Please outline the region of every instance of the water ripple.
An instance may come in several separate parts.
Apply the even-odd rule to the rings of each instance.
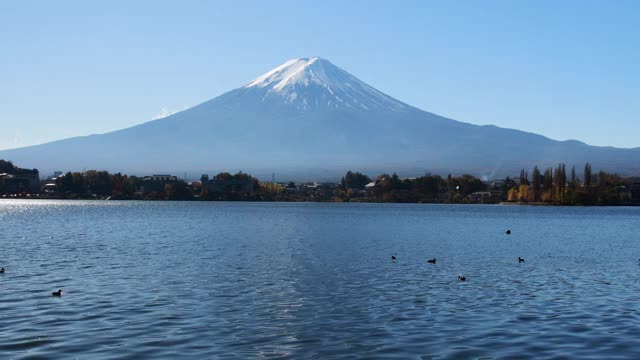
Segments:
[[[164,203],[160,202],[0,201],[2,223],[0,265],[9,270],[0,279],[0,358],[182,358],[383,359],[538,358],[639,358],[640,310],[636,299],[640,284],[634,281],[640,271],[637,261],[640,245],[636,240],[639,210],[631,208],[580,208],[350,204]],[[60,287],[66,291],[61,299],[49,295]],[[502,233],[506,224],[514,231],[509,238]],[[437,265],[426,264],[426,259],[437,257]],[[456,281],[459,274],[468,277],[465,282]],[[518,264],[518,255],[527,260]]]

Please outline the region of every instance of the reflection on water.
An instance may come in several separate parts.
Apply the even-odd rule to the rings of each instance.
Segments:
[[[59,357],[121,358],[210,358],[227,356],[241,358],[395,358],[556,357],[631,358],[640,357],[638,304],[640,244],[637,240],[640,209],[356,204],[317,204],[1,201],[0,266],[8,270],[0,279],[0,358]],[[62,287],[66,294],[60,298],[51,297],[51,292]],[[456,281],[459,275],[466,276],[467,282]],[[437,265],[425,262],[435,256]],[[518,255],[527,260],[518,264]],[[505,236],[506,227],[514,232]]]

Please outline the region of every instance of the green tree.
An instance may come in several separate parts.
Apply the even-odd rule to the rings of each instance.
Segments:
[[[343,188],[348,189],[364,189],[366,184],[370,183],[372,180],[367,176],[361,173],[357,172],[348,171],[345,176],[341,180],[341,184]]]

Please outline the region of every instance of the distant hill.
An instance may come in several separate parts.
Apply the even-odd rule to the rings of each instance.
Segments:
[[[7,173],[11,174],[15,172],[18,168],[11,162],[0,159],[0,173]]]
[[[12,194],[37,193],[40,191],[40,186],[39,171],[36,169],[25,169],[15,166],[11,161],[7,161],[0,159],[0,195]]]
[[[640,175],[640,148],[630,149],[591,146],[578,141],[556,141],[536,134],[490,126],[479,126],[448,119],[416,108],[392,98],[368,85],[326,60],[316,57],[290,60],[244,86],[189,109],[164,118],[110,133],[66,139],[36,146],[0,151],[0,157],[45,170],[63,170],[102,169],[139,174],[172,172],[209,173],[225,170],[243,170],[261,177],[270,176],[272,172],[291,177],[317,177],[336,178],[349,169],[367,172],[373,174],[396,171],[404,176],[421,175],[428,172],[445,174],[466,172],[491,178],[517,174],[521,168],[553,166],[559,162],[582,169],[585,162],[590,161],[594,168],[630,175]]]
[[[37,170],[35,169],[24,169],[16,166],[10,161],[0,159],[0,174],[4,173],[11,174],[20,174],[37,172]]]

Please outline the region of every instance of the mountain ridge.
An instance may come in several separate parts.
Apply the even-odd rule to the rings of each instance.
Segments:
[[[0,151],[0,157],[50,170],[76,170],[91,168],[141,173],[174,171],[207,172],[230,169],[259,171],[268,174],[286,169],[308,173],[318,169],[331,169],[337,177],[347,170],[369,169],[382,172],[433,172],[468,172],[481,176],[491,177],[515,174],[522,168],[553,166],[560,161],[581,168],[587,160],[597,168],[634,175],[640,173],[640,148],[624,149],[591,146],[576,140],[557,141],[538,134],[488,125],[474,125],[447,118],[416,108],[381,92],[324,59],[314,57],[292,59],[239,87],[193,107],[166,117],[112,132],[65,139],[29,147]]]

